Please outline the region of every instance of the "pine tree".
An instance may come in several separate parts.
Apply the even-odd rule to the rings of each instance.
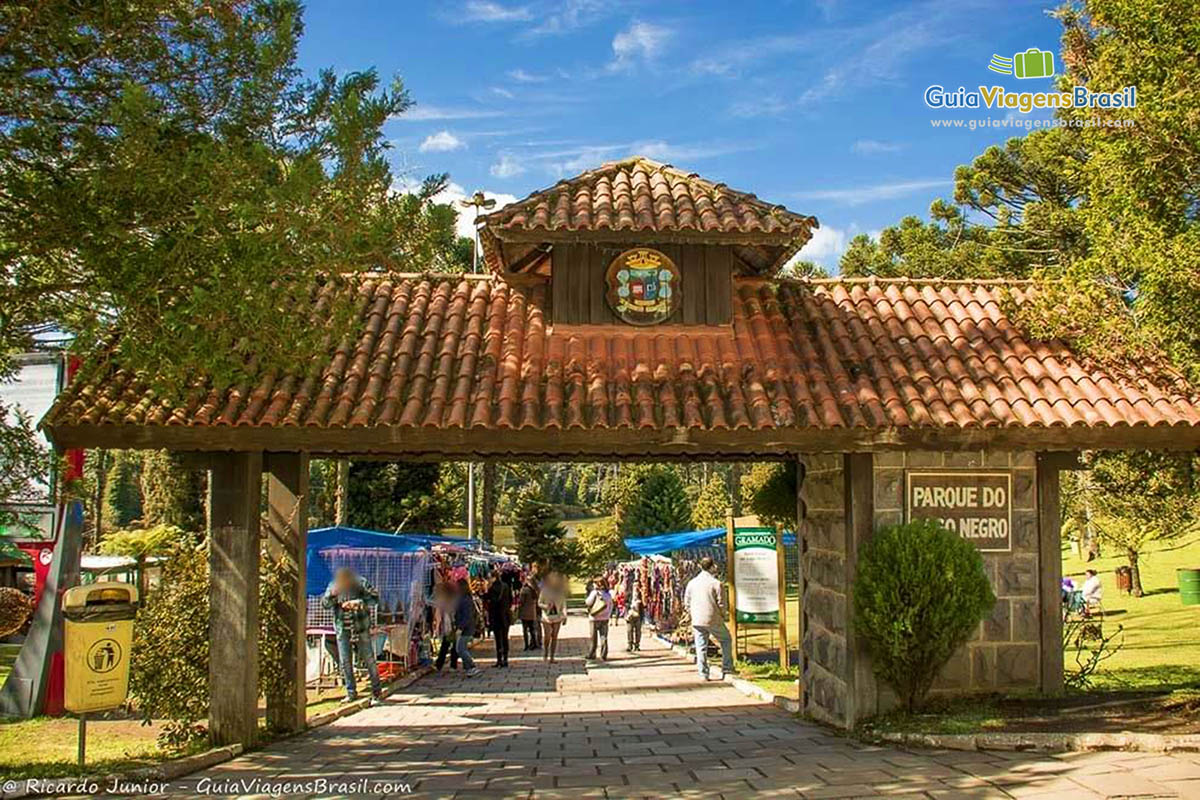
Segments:
[[[514,534],[518,555],[523,562],[529,564],[535,563],[544,565],[551,570],[571,574],[578,568],[579,556],[577,543],[566,539],[567,532],[553,506],[528,497],[520,504]]]
[[[143,522],[147,527],[161,525],[173,526],[186,531],[201,531],[205,525],[204,501],[205,489],[205,477],[203,471],[186,468],[179,456],[166,451],[146,451],[142,457],[140,480],[142,501]]]
[[[105,530],[126,528],[142,517],[142,499],[140,482],[141,478],[142,460],[141,455],[135,451],[127,450],[111,451],[112,458],[107,470],[104,490],[102,519]]]
[[[724,476],[717,476],[711,478],[704,486],[695,504],[692,515],[692,523],[694,528],[700,530],[724,526],[729,512],[729,495],[727,482]]]
[[[675,469],[665,465],[651,465],[638,470],[632,480],[632,484],[622,493],[617,510],[617,528],[623,536],[643,536],[687,530],[691,524],[691,509],[684,485]]]

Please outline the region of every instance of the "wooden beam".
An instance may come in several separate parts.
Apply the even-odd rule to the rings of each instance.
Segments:
[[[274,730],[288,733],[305,729],[307,716],[306,677],[306,552],[309,505],[309,456],[304,453],[270,453],[265,457],[268,515],[267,551],[285,573],[286,597],[282,598],[275,612],[287,624],[289,647],[284,654],[284,680],[281,686],[268,686],[266,690],[266,712],[268,725]]]
[[[847,453],[843,460],[846,547],[845,552],[846,681],[848,695],[846,699],[846,726],[852,728],[861,720],[874,715],[878,710],[878,690],[866,642],[858,633],[854,624],[854,584],[860,547],[872,537],[874,530],[874,490],[873,455],[869,453]]]
[[[377,426],[342,427],[280,426],[151,426],[117,425],[50,426],[45,430],[59,448],[161,449],[219,451],[306,451],[316,455],[388,455],[462,460],[492,457],[546,457],[557,460],[575,455],[598,461],[606,457],[716,460],[727,457],[783,459],[804,452],[867,452],[910,449],[950,451],[969,450],[1031,450],[1040,452],[1091,449],[1139,449],[1192,450],[1200,448],[1200,426],[1167,426],[1136,428],[1096,427],[896,428],[772,428],[768,429],[636,428],[537,428]]]
[[[262,471],[262,453],[227,453],[210,471],[208,506],[210,552],[210,737],[215,746],[234,744],[252,745],[256,736],[257,722],[259,550],[260,542],[259,530]]]
[[[1040,673],[1039,682],[1041,692],[1049,694],[1058,694],[1064,689],[1064,662],[1063,658],[1061,584],[1062,577],[1060,478],[1059,471],[1062,460],[1059,453],[1038,453],[1036,464],[1036,483],[1038,524]]]

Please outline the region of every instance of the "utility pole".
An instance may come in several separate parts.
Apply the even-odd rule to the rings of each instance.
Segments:
[[[474,209],[474,215],[472,219],[473,229],[473,247],[472,274],[478,273],[480,242],[478,230],[478,217],[482,211],[493,208],[496,204],[496,200],[486,198],[482,190],[478,190],[468,199],[463,199],[459,201],[461,207]],[[469,539],[475,539],[476,526],[475,513],[475,462],[468,462],[467,507],[467,535]]]

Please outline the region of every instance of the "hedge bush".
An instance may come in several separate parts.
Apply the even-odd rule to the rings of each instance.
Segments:
[[[995,599],[977,547],[932,520],[921,520],[882,529],[861,547],[854,587],[854,612],[856,629],[867,641],[876,675],[893,689],[910,712],[920,706],[940,670],[956,650],[965,643],[994,606]]]

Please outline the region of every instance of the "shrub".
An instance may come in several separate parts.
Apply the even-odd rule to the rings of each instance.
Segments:
[[[854,615],[856,628],[868,644],[876,675],[894,690],[910,712],[919,707],[942,666],[969,637],[994,606],[995,598],[975,546],[931,520],[921,520],[882,529],[860,549],[857,575],[854,582]]]
[[[135,620],[132,654],[130,693],[144,719],[166,719],[158,743],[168,749],[184,749],[207,733],[200,721],[207,717],[209,705],[209,601],[210,581],[208,549],[183,542],[171,550],[163,566],[160,584],[145,598]],[[290,602],[290,583],[296,575],[263,550],[260,561],[259,602],[259,694],[270,697],[285,678],[283,659],[292,637],[280,613]]]

